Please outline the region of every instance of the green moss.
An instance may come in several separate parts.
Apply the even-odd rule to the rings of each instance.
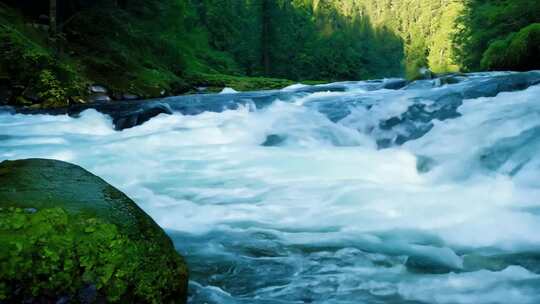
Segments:
[[[203,86],[207,87],[212,91],[218,91],[225,87],[229,87],[239,91],[267,90],[276,89],[280,89],[295,83],[290,80],[273,78],[257,77],[249,77],[233,76],[217,74],[196,74],[198,75],[193,75],[188,78],[190,82],[195,86]]]
[[[188,274],[186,265],[163,230],[128,197],[98,177],[75,165],[55,160],[29,159],[0,162],[0,252],[0,282],[9,297],[8,303],[20,302],[27,297],[32,297],[33,286],[40,286],[37,300],[47,303],[64,296],[77,297],[83,291],[93,287],[98,288],[98,295],[111,302],[184,303],[186,299]],[[31,269],[17,274],[14,280],[7,276],[9,267]],[[61,257],[56,261],[49,261],[42,256],[46,249]],[[52,284],[64,280],[63,273],[68,273],[73,284]],[[50,268],[45,275],[35,271],[39,265]],[[71,269],[67,272],[63,269],[65,262]],[[13,294],[8,290],[17,290],[21,292]],[[16,248],[22,244],[22,251]],[[32,282],[42,282],[37,285]]]
[[[481,64],[483,68],[488,69],[496,69],[497,67],[501,67],[505,66],[505,63],[507,56],[508,41],[504,40],[498,40],[492,43],[491,43],[489,47],[484,54]]]
[[[39,89],[38,94],[42,99],[47,100],[52,100],[56,101],[66,99],[66,90],[62,86],[60,82],[51,70],[47,69],[42,69],[39,73],[37,81],[37,86]]]
[[[58,54],[48,46],[46,33],[26,25],[24,20],[14,11],[0,5],[0,65],[4,73],[13,85],[21,86],[36,93],[39,98],[52,106],[62,106],[68,104],[68,96],[84,96],[89,80],[81,73],[83,69],[79,63],[62,54]]]
[[[99,219],[80,215],[72,215],[60,208],[52,208],[40,210],[13,208],[2,208],[0,212],[0,295],[0,301],[17,302],[28,300],[51,300],[63,295],[76,300],[81,291],[90,286],[94,286],[98,297],[102,297],[109,302],[141,302],[148,303],[177,302],[169,291],[178,289],[178,278],[182,270],[171,266],[169,258],[154,257],[150,259],[148,254],[157,251],[155,243],[131,239],[120,231],[116,225],[105,222]]]

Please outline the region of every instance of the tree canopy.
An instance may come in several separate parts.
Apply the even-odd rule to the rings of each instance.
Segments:
[[[117,91],[131,92],[150,97],[164,91],[176,94],[188,91],[195,86],[230,83],[231,77],[270,77],[296,80],[349,80],[397,76],[416,77],[420,68],[426,67],[437,73],[464,71],[538,68],[538,25],[540,21],[540,2],[535,0],[163,0],[56,0],[52,1],[8,0],[0,4],[0,39],[1,43],[0,76],[7,74],[12,82],[32,87],[43,95],[59,99],[76,94],[87,83],[102,83]]]

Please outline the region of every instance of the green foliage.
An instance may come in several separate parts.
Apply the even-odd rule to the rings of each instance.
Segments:
[[[329,1],[307,0],[260,1],[240,0],[205,0],[200,3],[198,11],[210,33],[210,40],[220,49],[231,53],[249,75],[267,75],[292,79],[324,79],[328,80],[359,79],[406,74],[410,78],[415,78],[420,68],[427,67],[438,73],[459,71],[459,67],[456,63],[452,38],[458,31],[457,17],[464,11],[463,0],[387,0],[381,1],[365,0]],[[266,67],[265,60],[270,61]]]
[[[442,1],[439,8],[435,31],[430,36],[430,41],[429,54],[427,57],[429,67],[434,73],[456,72],[461,69],[455,60],[455,47],[452,40],[459,30],[458,17],[463,14],[464,8],[462,1]]]
[[[419,69],[427,68],[436,73],[478,70],[484,53],[493,42],[506,39],[511,34],[540,21],[540,2],[529,0],[357,0],[282,0],[278,1],[256,0],[201,0],[194,2],[204,26],[208,31],[213,46],[232,55],[248,75],[266,75],[291,79],[322,79],[331,80],[368,78],[404,74],[411,79],[419,77]],[[533,40],[525,48],[525,38],[513,41],[508,67],[521,70],[535,68]]]
[[[189,79],[192,84],[203,86],[207,86],[210,91],[219,91],[225,87],[229,87],[239,91],[247,91],[262,90],[279,89],[294,84],[294,82],[289,80],[272,78],[258,77],[244,77],[215,74],[198,74],[193,76]]]
[[[510,65],[499,60],[506,61],[503,56],[494,56],[505,52],[500,52],[503,41],[511,42],[510,35],[519,31],[534,23],[540,23],[540,1],[528,0],[467,0],[464,13],[458,19],[460,26],[459,31],[453,38],[456,49],[456,60],[464,71],[480,70],[485,67],[500,68],[533,69],[533,65],[518,66],[514,63]],[[528,53],[524,59],[514,57],[513,60],[525,62],[525,58],[530,58],[535,53]],[[524,56],[522,52],[508,54],[513,56]]]
[[[0,302],[21,302],[31,300],[50,301],[64,295],[77,302],[77,296],[85,287],[94,286],[97,290],[97,295],[104,298],[109,302],[131,302],[160,303],[168,297],[168,293],[177,289],[180,270],[170,266],[170,257],[152,257],[150,253],[159,251],[156,243],[130,239],[115,226],[95,218],[71,215],[59,208],[36,210],[13,208],[0,208]]]
[[[39,72],[39,74],[37,82],[38,94],[42,99],[47,100],[61,100],[66,98],[66,93],[60,82],[56,77],[52,71],[48,69],[44,69]]]
[[[535,23],[524,28],[517,33],[512,33],[505,39],[492,42],[487,50],[484,54],[481,63],[482,69],[495,70],[524,70],[540,68],[540,60],[537,55],[540,54],[540,23]]]
[[[162,90],[171,90],[172,85],[181,82],[179,75],[184,63],[180,52],[170,41],[165,38],[166,34],[158,34],[155,29],[160,28],[161,24],[155,24],[152,31],[145,30],[146,24],[142,22],[133,22],[134,18],[129,12],[115,8],[104,8],[96,4],[82,14],[75,15],[65,29],[65,33],[69,43],[70,51],[76,54],[81,60],[86,68],[86,72],[95,82],[105,84],[113,91],[134,93],[143,96],[158,96]],[[143,20],[147,20],[146,12],[141,12]]]
[[[5,70],[12,83],[33,92],[39,97],[52,105],[64,105],[68,103],[68,96],[84,95],[87,82],[86,78],[79,73],[80,68],[79,64],[64,56],[57,56],[47,45],[42,33],[37,29],[27,26],[17,13],[0,4],[0,64]]]
[[[419,68],[429,68],[437,73],[457,71],[458,67],[452,58],[454,50],[451,37],[457,26],[455,16],[459,15],[463,8],[463,0],[392,0],[376,1],[364,0],[367,12],[375,25],[385,25],[403,39],[405,56],[404,62],[406,78],[413,79],[419,76]]]
[[[212,46],[222,51],[232,54],[247,75],[279,77],[296,80],[309,79],[342,80],[398,75],[402,73],[403,45],[400,38],[388,28],[383,26],[375,27],[363,12],[363,4],[359,1],[328,1],[324,3],[310,0],[288,0],[284,1],[252,0],[205,0],[199,2],[197,11],[204,26],[208,31]],[[346,7],[345,2],[351,3],[352,7]]]
[[[133,93],[142,97],[155,97],[164,92],[178,94],[190,91],[196,85],[215,86],[219,82],[240,88],[257,89],[257,83],[267,88],[267,81],[230,81],[236,77],[269,77],[292,79],[346,80],[405,75],[411,79],[418,77],[420,68],[428,68],[437,73],[501,68],[524,69],[532,68],[528,62],[533,48],[523,45],[528,38],[512,40],[511,35],[540,20],[540,1],[526,0],[316,0],[135,0],[114,1],[65,0],[65,16],[60,16],[62,35],[51,40],[61,41],[53,49],[46,32],[27,25],[36,21],[22,19],[19,13],[0,4],[0,56],[0,77],[8,77],[14,84],[29,88],[51,105],[66,104],[67,97],[84,95],[89,82],[103,84],[116,93]],[[505,40],[509,46],[513,43],[511,56],[520,56],[512,59],[499,56],[502,44]],[[24,8],[23,2],[9,1],[13,7]]]

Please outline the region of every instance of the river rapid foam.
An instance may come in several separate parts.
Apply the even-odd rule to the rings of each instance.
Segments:
[[[36,157],[60,159],[81,165],[124,191],[165,228],[191,267],[190,303],[540,303],[540,84],[540,72],[521,73],[491,73],[456,76],[451,81],[438,79],[398,85],[395,79],[373,82],[349,82],[318,86],[295,86],[279,91],[248,94],[231,92],[197,99],[199,111],[185,112],[181,97],[156,101],[170,108],[173,115],[161,114],[140,125],[118,132],[112,115],[87,108],[73,116],[0,112],[0,160]]]

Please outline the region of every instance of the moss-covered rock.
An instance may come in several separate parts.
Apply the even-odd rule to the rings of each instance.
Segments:
[[[53,160],[31,159],[0,162],[0,303],[11,303],[27,301],[41,303],[60,301],[84,302],[161,303],[182,303],[186,301],[188,275],[186,265],[162,229],[131,200],[125,195],[98,177],[75,165]]]

